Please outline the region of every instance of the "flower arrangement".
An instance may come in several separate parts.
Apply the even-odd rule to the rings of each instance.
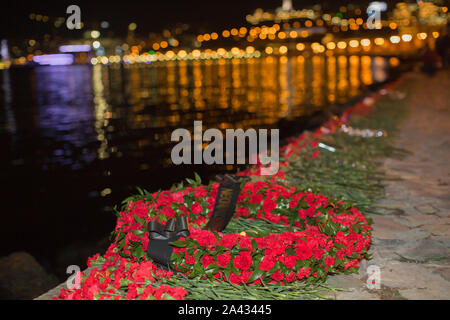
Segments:
[[[185,289],[168,285],[168,281],[177,273],[193,280],[207,278],[215,281],[256,286],[275,283],[281,285],[297,281],[316,282],[325,280],[328,274],[357,272],[361,260],[369,257],[368,251],[371,241],[371,224],[358,209],[342,201],[333,201],[324,196],[287,185],[283,169],[288,167],[292,159],[298,162],[298,157],[306,148],[311,150],[308,156],[315,158],[319,156],[319,144],[318,137],[335,132],[355,114],[363,114],[372,108],[372,103],[381,95],[377,93],[368,100],[363,101],[345,111],[341,117],[331,119],[311,134],[304,133],[288,142],[280,151],[283,159],[277,174],[261,181],[244,183],[236,204],[235,219],[244,219],[248,222],[262,220],[283,227],[283,232],[258,231],[251,228],[238,233],[214,232],[205,229],[213,211],[219,184],[202,185],[198,175],[195,180],[188,179],[188,187],[181,184],[169,190],[152,193],[139,189],[139,194],[125,200],[121,212],[117,211],[117,223],[112,235],[113,242],[102,257],[98,254],[88,259],[88,266],[92,268],[88,276],[81,274],[81,287],[72,289],[62,289],[57,299],[183,299],[187,293]],[[186,217],[190,233],[171,243],[174,247],[170,262],[170,270],[164,270],[147,257],[149,241],[147,226],[153,220],[164,226],[170,219]],[[261,163],[237,174],[248,176],[260,176]]]

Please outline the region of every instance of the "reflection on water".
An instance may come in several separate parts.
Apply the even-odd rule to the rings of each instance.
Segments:
[[[207,177],[212,173],[233,167],[173,166],[170,160],[170,133],[178,127],[192,129],[194,120],[202,120],[204,128],[264,128],[277,127],[281,120],[296,120],[325,109],[331,104],[340,104],[361,93],[366,86],[387,79],[387,64],[384,58],[364,56],[320,56],[272,57],[257,58],[158,62],[151,64],[97,66],[54,66],[2,71],[2,85],[0,119],[1,126],[0,137],[5,151],[1,158],[1,182],[8,187],[3,217],[11,228],[2,233],[1,255],[13,250],[24,249],[49,257],[56,257],[55,251],[70,243],[99,238],[113,228],[112,206],[117,204],[138,185],[154,190],[167,187],[196,171]],[[12,237],[20,240],[11,244]]]

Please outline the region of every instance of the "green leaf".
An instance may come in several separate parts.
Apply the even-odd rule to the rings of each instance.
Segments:
[[[171,245],[177,247],[185,247],[187,246],[187,242],[186,241],[178,240],[176,241],[170,242]]]

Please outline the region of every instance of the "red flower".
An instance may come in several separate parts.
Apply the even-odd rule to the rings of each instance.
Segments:
[[[263,209],[266,213],[270,213],[275,209],[277,205],[276,202],[269,198],[266,198],[266,199],[263,204]]]
[[[299,259],[303,261],[309,259],[311,256],[311,249],[305,244],[299,244],[296,250],[297,255],[299,258]]]
[[[226,268],[228,265],[231,259],[231,256],[229,252],[228,251],[222,254],[217,255],[217,265],[221,267]]]
[[[245,271],[249,269],[252,263],[252,259],[250,251],[241,251],[239,255],[233,259],[233,263],[235,267],[239,270],[243,270]]]
[[[272,256],[265,256],[260,263],[259,268],[263,271],[267,271],[271,269],[275,266],[275,258]]]
[[[316,248],[312,250],[313,255],[314,259],[321,260],[323,256],[324,250],[323,250],[319,248]]]
[[[226,234],[225,236],[224,234],[219,244],[220,245],[226,248],[231,249],[236,245],[238,236],[237,234]]]
[[[280,270],[276,270],[271,276],[271,278],[275,280],[276,281],[282,281],[284,279],[284,275]]]
[[[329,256],[328,255],[325,259],[325,264],[326,266],[330,266],[334,265],[335,259],[333,257]]]
[[[210,264],[214,262],[214,260],[213,256],[209,255],[204,255],[202,258],[202,264],[204,268],[207,268]]]
[[[245,207],[241,207],[236,210],[236,214],[239,216],[248,216],[249,213],[249,209]]]
[[[298,279],[300,280],[304,278],[304,277],[308,278],[310,273],[311,268],[309,267],[307,268],[302,268],[298,271],[297,276]]]
[[[286,281],[289,283],[292,282],[296,279],[296,275],[295,272],[293,272],[289,273],[286,277]]]
[[[196,237],[190,237],[196,239],[200,246],[212,246],[216,244],[217,242],[217,240],[215,236],[211,231],[205,230],[200,230],[202,231],[198,232]]]
[[[199,203],[195,202],[191,205],[191,210],[193,214],[200,214],[202,212],[203,208]]]
[[[185,260],[188,265],[192,265],[195,264],[195,260],[193,256],[188,254],[186,250],[185,255]]]
[[[287,256],[284,260],[284,263],[286,267],[286,268],[291,269],[294,267],[297,261],[297,260],[296,256],[291,255]]]
[[[207,195],[207,191],[205,187],[203,186],[199,186],[196,190],[194,194],[194,197],[197,198],[203,198]]]

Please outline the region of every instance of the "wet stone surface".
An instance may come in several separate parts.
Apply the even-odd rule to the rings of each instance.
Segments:
[[[359,274],[352,277],[341,275],[330,277],[327,283],[334,287],[344,289],[344,291],[330,295],[331,299],[450,299],[450,166],[450,110],[448,106],[447,91],[450,86],[450,72],[446,70],[439,73],[431,79],[422,75],[414,75],[415,81],[413,90],[408,102],[408,117],[401,123],[396,142],[396,146],[407,150],[412,153],[401,159],[384,159],[383,169],[389,174],[402,179],[389,181],[385,190],[386,198],[375,204],[382,215],[371,215],[374,221],[373,242],[370,252],[373,256],[371,260],[362,262]],[[369,290],[366,283],[368,277],[366,271],[371,264],[380,268],[380,288]]]

